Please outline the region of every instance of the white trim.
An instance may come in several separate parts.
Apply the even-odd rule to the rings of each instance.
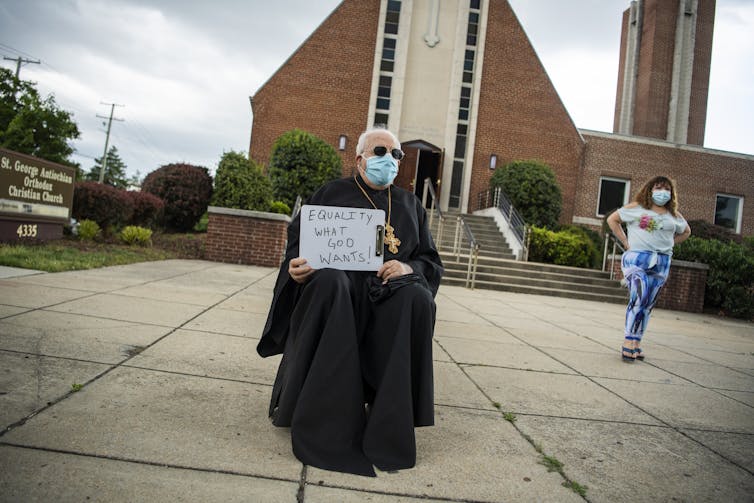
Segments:
[[[729,157],[754,161],[754,155],[708,148],[687,144],[683,144],[675,143],[663,140],[644,137],[638,137],[585,129],[578,130],[584,135],[598,137],[620,141],[669,148],[675,148],[688,151],[713,155],[721,155]]]
[[[218,214],[262,219],[283,221],[288,223],[291,222],[291,217],[287,215],[277,213],[263,212],[251,210],[246,210],[230,208],[209,206],[207,210],[208,214]]]
[[[522,260],[523,252],[523,247],[513,232],[504,216],[498,207],[491,207],[476,211],[472,214],[482,216],[493,217],[494,220],[498,228],[503,235],[517,260]]]
[[[467,213],[470,193],[472,172],[474,168],[474,160],[476,133],[478,117],[479,100],[482,78],[482,71],[486,38],[488,17],[491,0],[487,0],[486,2],[480,1],[480,17],[477,32],[477,43],[475,47],[474,72],[472,86],[472,99],[470,112],[470,118],[468,122],[468,129],[466,155],[464,162],[464,176],[461,193],[461,205],[460,209],[461,213]],[[464,59],[465,55],[466,46],[464,43]]]
[[[385,17],[387,6],[387,0],[382,0],[378,17],[377,26],[377,39],[375,43],[375,50],[373,58],[373,64],[372,79],[367,118],[367,122],[365,125],[365,130],[369,129],[374,123],[374,119],[376,111],[376,100],[378,93],[380,72],[380,68],[384,43],[384,29]],[[396,59],[398,50],[396,42]],[[392,85],[391,87],[391,100],[392,98]]]
[[[402,0],[399,21],[396,43],[394,67],[392,75],[390,105],[388,121],[388,129],[396,134],[400,142],[401,117],[405,86],[407,65],[409,49],[409,39],[411,32],[411,28],[413,8],[413,0]],[[384,35],[384,15],[382,22],[383,37]],[[387,4],[387,0],[384,0],[386,9]]]
[[[643,2],[631,1],[626,31],[626,44],[624,56],[623,79],[620,114],[618,120],[618,132],[625,134],[631,134],[633,127],[635,101],[636,97],[636,84],[643,16]]]
[[[469,6],[468,2],[458,2],[458,6],[456,22],[456,28],[451,75],[449,85],[449,95],[445,131],[445,149],[442,182],[440,194],[440,208],[446,212],[449,206],[450,192],[452,184],[452,178],[458,120],[458,112],[460,104],[460,90],[462,83],[463,65],[465,54]]]
[[[600,227],[602,226],[602,220],[597,218],[583,217],[575,216],[571,219],[573,224],[588,225]]]
[[[675,38],[670,97],[670,101],[668,109],[666,139],[680,143],[686,143],[688,139],[688,122],[690,110],[691,93],[697,16],[697,0],[680,0],[678,10]],[[691,13],[688,13],[687,7],[691,7]]]

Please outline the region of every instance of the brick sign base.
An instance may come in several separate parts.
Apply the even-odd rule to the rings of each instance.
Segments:
[[[703,312],[705,288],[709,266],[701,263],[676,260],[671,260],[671,267],[667,282],[661,291],[656,304],[657,308],[690,312],[699,313]],[[615,279],[621,280],[623,276],[620,265],[621,257],[617,255],[614,262],[613,269]],[[608,268],[612,260],[612,255],[608,260]]]
[[[8,219],[0,218],[0,243],[15,243],[19,244],[44,242],[48,241],[61,239],[63,236],[63,224],[59,223],[54,223],[33,221]]]
[[[208,211],[208,224],[205,248],[205,258],[208,260],[227,263],[276,267],[280,265],[284,254],[287,236],[287,227],[291,219],[287,215],[209,206]]]

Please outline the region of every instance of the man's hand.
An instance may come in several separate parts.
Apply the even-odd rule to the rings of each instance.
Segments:
[[[306,282],[311,274],[316,270],[307,265],[307,262],[305,258],[298,257],[291,260],[289,263],[288,273],[295,282],[302,284]]]
[[[413,272],[413,269],[409,265],[396,260],[391,260],[384,263],[377,273],[377,276],[383,279],[383,284],[387,283],[389,279],[402,276]]]

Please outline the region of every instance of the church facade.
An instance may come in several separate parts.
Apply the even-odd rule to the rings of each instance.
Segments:
[[[265,165],[276,137],[294,128],[307,130],[333,145],[342,155],[345,176],[353,170],[357,136],[371,124],[384,124],[397,134],[407,154],[395,183],[421,196],[426,177],[433,181],[441,207],[466,213],[482,209],[493,169],[514,160],[536,159],[553,168],[564,197],[561,222],[600,226],[606,213],[625,203],[647,178],[660,174],[676,179],[684,217],[723,224],[744,235],[754,235],[754,156],[703,148],[715,0],[641,0],[629,2],[623,20],[614,133],[580,130],[568,113],[507,0],[344,0],[251,98],[253,118],[249,157]]]

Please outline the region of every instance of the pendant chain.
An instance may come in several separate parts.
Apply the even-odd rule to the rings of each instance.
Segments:
[[[398,246],[400,246],[401,242],[394,233],[394,229],[390,224],[392,204],[392,199],[390,187],[388,185],[388,211],[385,229],[386,233],[385,237],[385,241],[388,245],[388,249],[391,253],[398,254]],[[359,188],[367,199],[370,202],[374,209],[379,209],[363,187],[362,187],[357,178],[354,174],[354,180]]]

